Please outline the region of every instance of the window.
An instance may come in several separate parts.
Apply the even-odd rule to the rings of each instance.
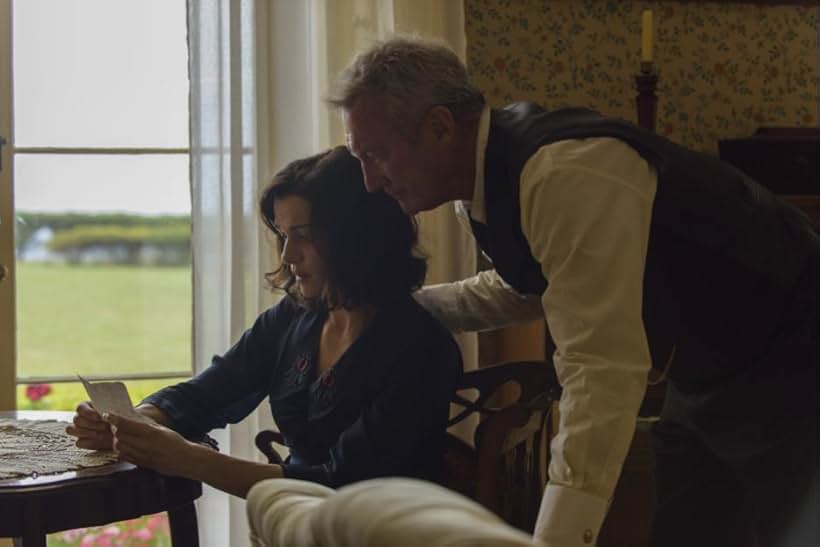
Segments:
[[[12,75],[16,309],[16,344],[17,408],[71,409],[86,396],[75,377],[126,379],[134,400],[191,373],[191,280],[186,1],[182,0],[85,0],[79,1],[17,0],[12,3],[13,68]]]

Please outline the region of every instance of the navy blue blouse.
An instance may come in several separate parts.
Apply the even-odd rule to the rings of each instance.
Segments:
[[[274,418],[289,447],[290,456],[283,467],[285,477],[307,480],[334,487],[369,478],[395,475],[437,480],[442,458],[450,400],[462,371],[461,353],[451,335],[408,295],[378,312],[368,326],[331,369],[317,375],[318,344],[326,314],[307,310],[288,297],[259,316],[252,327],[222,356],[215,356],[210,366],[193,379],[159,391],[143,400],[163,410],[170,420],[171,427],[186,437],[197,438],[228,423],[238,423],[268,396]]]

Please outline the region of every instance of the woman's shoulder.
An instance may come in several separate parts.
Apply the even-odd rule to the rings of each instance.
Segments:
[[[394,322],[403,323],[406,327],[414,329],[425,329],[438,334],[447,333],[446,329],[425,309],[409,294],[395,299],[390,304],[385,306],[385,315],[389,317],[389,321]]]
[[[256,323],[261,323],[267,327],[273,328],[277,328],[298,323],[301,319],[310,318],[316,315],[315,312],[298,303],[292,296],[286,294],[276,303],[260,314]]]
[[[406,297],[396,301],[390,312],[390,322],[393,326],[395,336],[404,340],[407,344],[401,345],[422,351],[430,351],[431,347],[436,347],[443,351],[458,352],[458,346],[450,332],[410,295]]]

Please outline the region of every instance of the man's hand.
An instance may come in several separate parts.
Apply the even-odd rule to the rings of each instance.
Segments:
[[[76,447],[95,450],[113,450],[113,438],[110,425],[102,420],[101,415],[97,412],[89,401],[81,402],[77,407],[72,425],[67,426],[66,431],[69,435],[77,437]]]
[[[151,468],[165,475],[178,476],[186,476],[186,463],[188,459],[183,454],[195,446],[173,430],[159,424],[142,422],[107,413],[103,418],[110,426],[113,433],[113,448],[119,455],[121,459],[143,467]]]

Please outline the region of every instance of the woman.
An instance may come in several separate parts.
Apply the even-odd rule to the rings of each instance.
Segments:
[[[263,313],[234,346],[193,379],[151,394],[136,410],[152,420],[148,424],[114,415],[102,417],[86,402],[78,406],[73,425],[66,429],[82,448],[117,450],[122,459],[168,474],[193,478],[242,498],[258,480],[281,477],[303,479],[335,487],[368,478],[393,475],[435,479],[440,466],[449,404],[461,371],[461,357],[453,338],[412,299],[411,292],[422,284],[426,268],[424,260],[413,254],[416,238],[415,224],[388,195],[366,193],[359,162],[342,146],[293,163],[277,174],[259,202],[263,221],[279,238],[282,263],[277,271],[265,275],[271,286],[285,289],[287,296],[277,305]],[[262,464],[229,457],[187,439],[199,438],[212,429],[240,421],[268,396],[274,417],[291,451],[284,465]]]

